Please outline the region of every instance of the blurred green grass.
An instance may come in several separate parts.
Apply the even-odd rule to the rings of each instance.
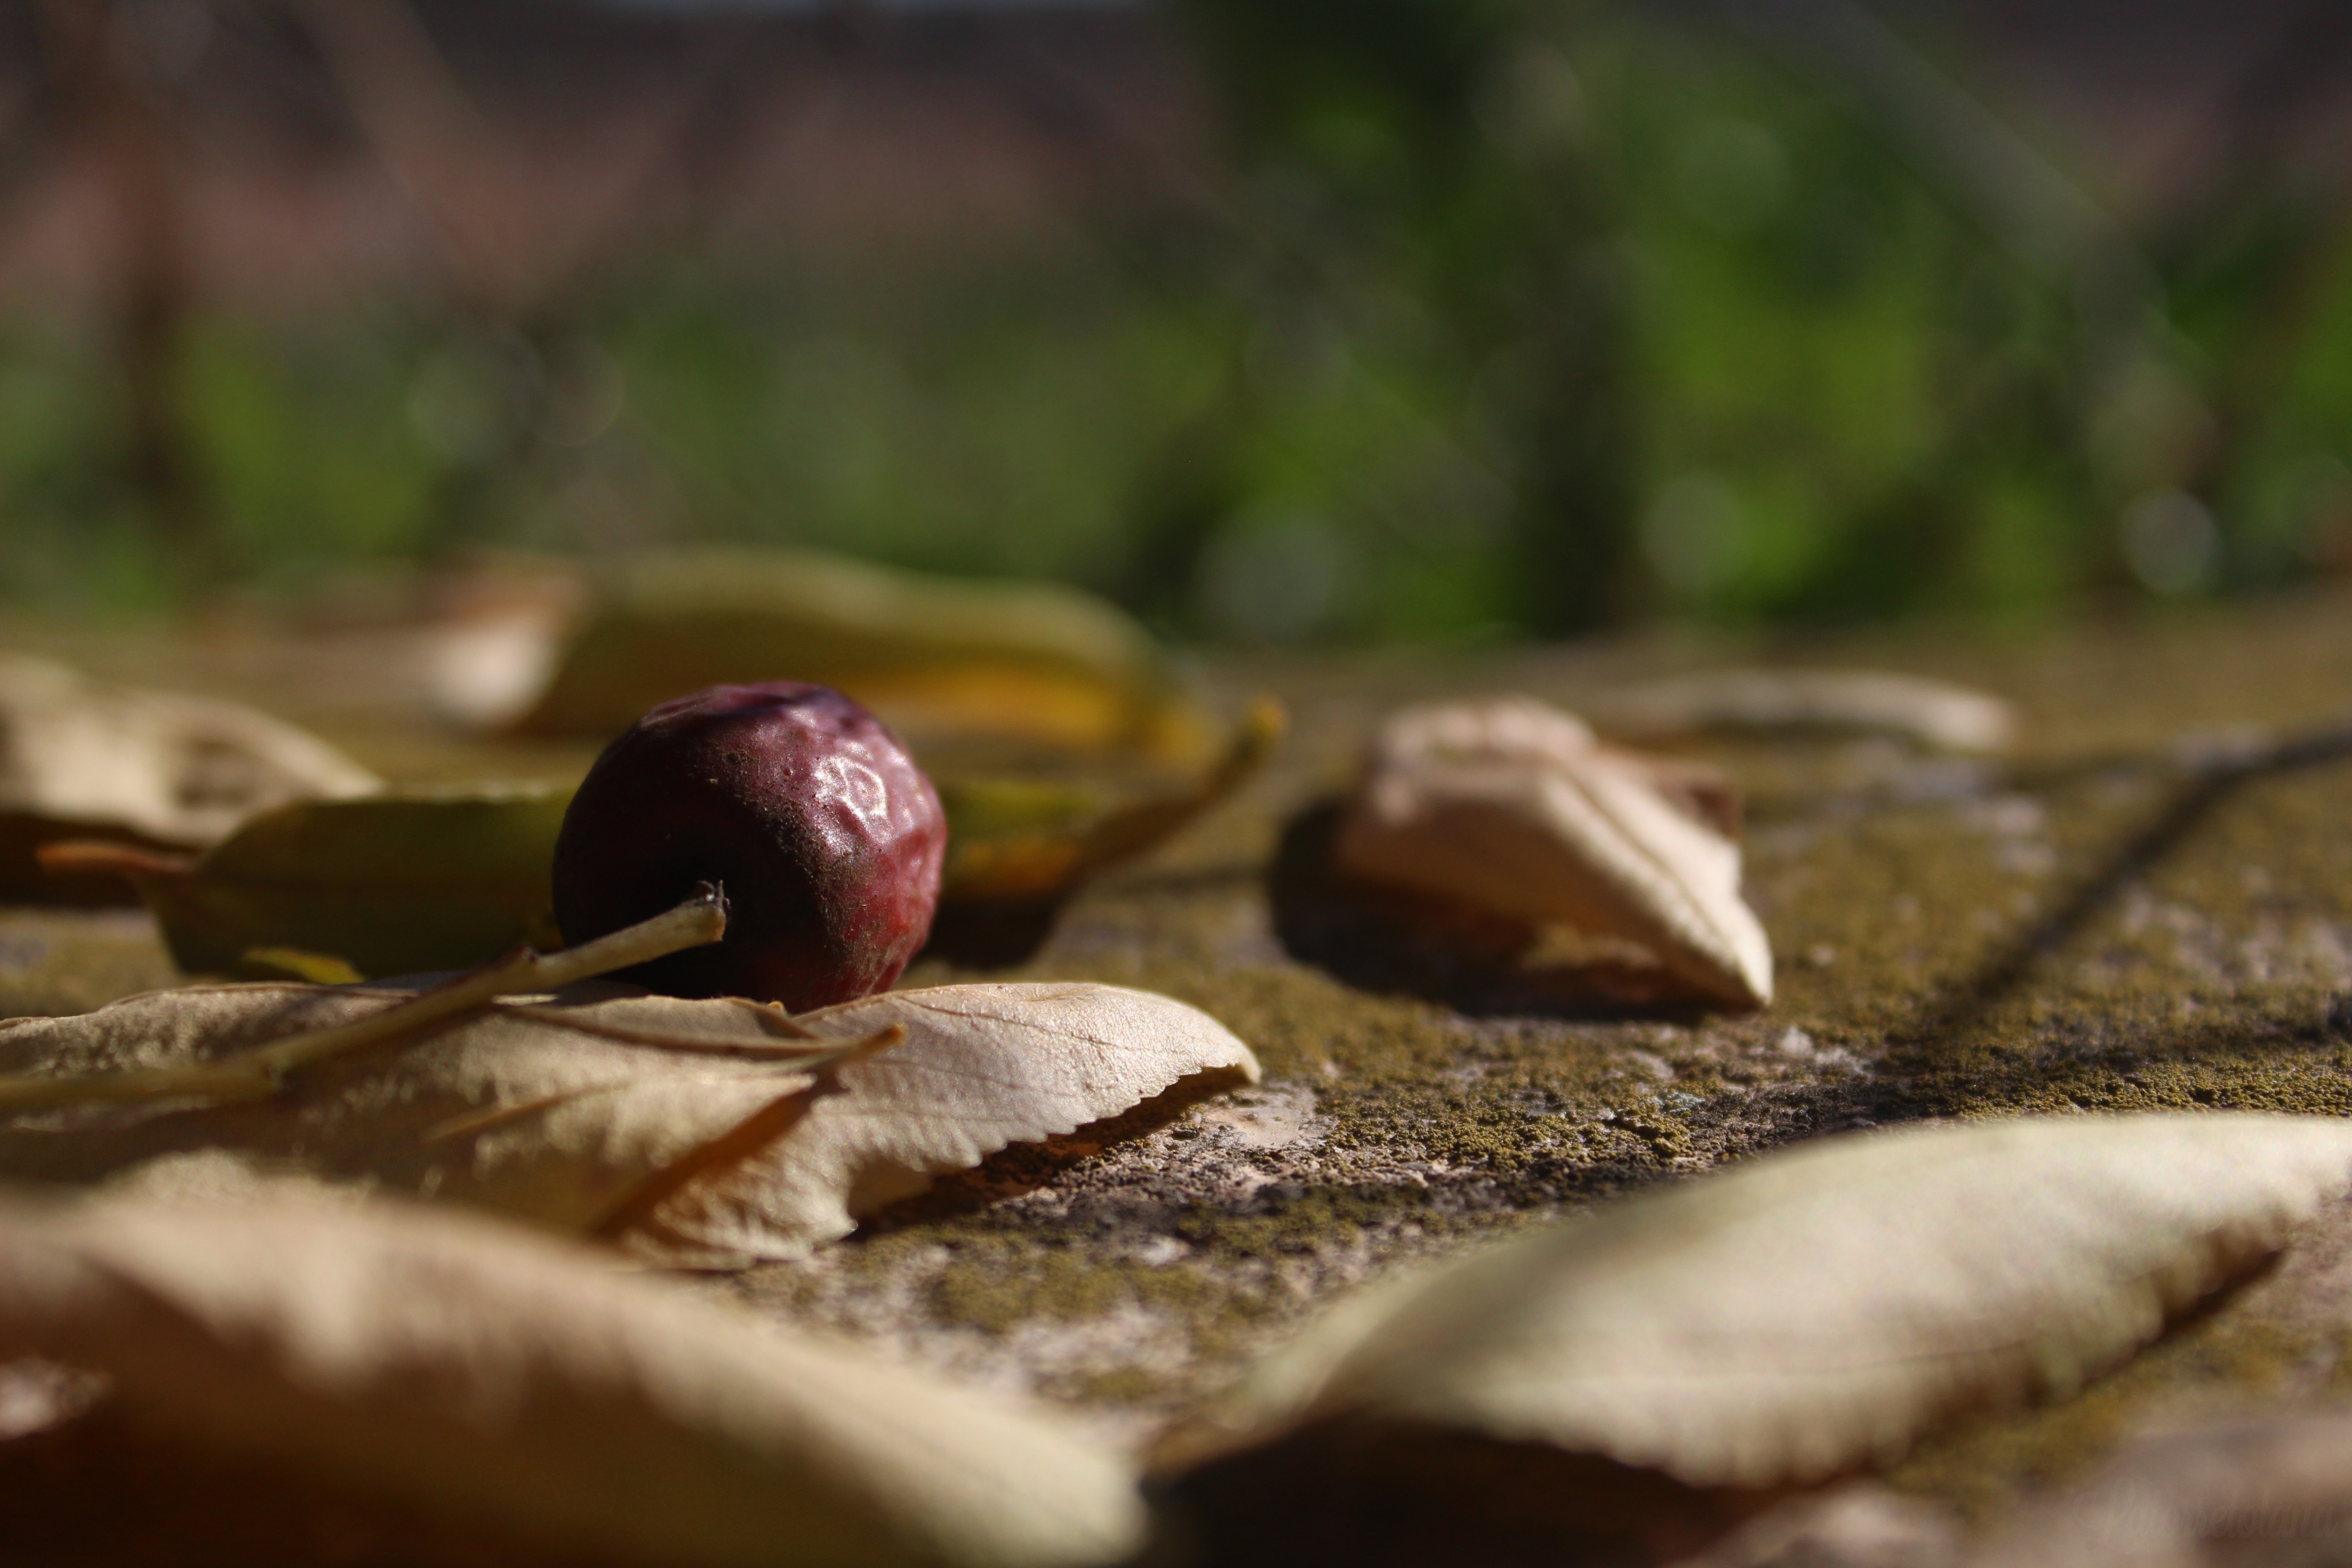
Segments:
[[[823,545],[909,567],[1067,580],[1105,590],[1177,638],[1265,643],[1473,642],[1654,619],[1759,626],[1933,616],[2029,622],[2118,603],[2276,590],[2352,565],[2352,264],[2328,202],[2283,184],[2113,255],[2032,256],[1967,183],[1914,153],[1865,92],[1797,68],[1753,37],[1661,23],[1608,7],[1192,0],[1183,15],[1225,115],[1234,178],[1196,213],[1105,218],[1048,242],[979,254],[754,269],[689,254],[647,259],[531,322],[492,322],[408,300],[302,321],[209,311],[190,324],[177,387],[211,533],[197,554],[166,549],[121,461],[122,404],[101,335],[29,310],[0,324],[0,600],[76,614],[164,608],[224,585],[285,605],[332,605],[320,584],[481,548],[602,553],[699,540]]]

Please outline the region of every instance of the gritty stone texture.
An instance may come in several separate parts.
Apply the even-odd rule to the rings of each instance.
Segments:
[[[2207,1106],[2352,1113],[2352,740],[2274,754],[2276,741],[2352,724],[2352,602],[2340,595],[2009,640],[1930,631],[1761,650],[1646,640],[1532,653],[1236,661],[1215,671],[1228,697],[1273,689],[1292,705],[1294,737],[1268,773],[1174,844],[1074,898],[1035,954],[1010,970],[919,960],[905,985],[978,978],[1096,980],[1159,989],[1209,1010],[1258,1050],[1264,1086],[1191,1106],[1160,1103],[950,1180],[814,1258],[703,1283],[769,1313],[866,1339],[972,1379],[1075,1405],[1119,1437],[1149,1442],[1213,1403],[1259,1352],[1342,1290],[1491,1236],[1801,1138],[1916,1119]],[[1496,939],[1486,966],[1398,950],[1368,963],[1313,868],[1313,813],[1345,787],[1361,744],[1388,707],[1433,694],[1524,690],[1572,709],[1622,679],[1762,658],[1938,674],[2011,697],[2027,718],[2024,747],[1998,760],[1930,755],[1887,739],[1817,735],[1705,740],[1680,750],[1730,770],[1748,790],[1748,889],[1779,960],[1779,1000],[1745,1017],[1612,1005],[1572,968]],[[2349,1313],[2321,1282],[2347,1270],[2342,1215],[2314,1246],[2066,1405],[1988,1419],[1934,1442],[1886,1478],[1900,1495],[1982,1527],[2157,1416],[2340,1394]],[[582,753],[469,747],[352,688],[273,687],[269,661],[247,646],[174,666],[229,694],[268,699],[392,777],[563,776]],[[78,1009],[170,977],[137,915],[0,911],[0,1012]]]

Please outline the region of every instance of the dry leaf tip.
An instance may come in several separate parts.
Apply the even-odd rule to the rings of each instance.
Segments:
[[[1357,877],[1526,921],[1555,923],[1633,942],[1651,952],[1687,993],[1728,1008],[1749,1009],[1769,1004],[1772,994],[1772,958],[1763,928],[1739,896],[1740,847],[1723,827],[1738,816],[1728,781],[1683,764],[1601,746],[1580,720],[1522,695],[1408,707],[1389,718],[1374,742],[1365,776],[1343,819],[1335,850],[1341,868]]]

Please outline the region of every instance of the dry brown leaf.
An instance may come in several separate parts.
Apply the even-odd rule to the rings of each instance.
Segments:
[[[159,840],[194,846],[215,841],[254,811],[293,799],[354,796],[381,787],[377,778],[303,731],[236,703],[110,685],[42,658],[0,654],[0,809],[89,825],[121,826]]]
[[[1205,1015],[1156,994],[1094,984],[972,984],[886,994],[797,1016],[737,999],[680,1000],[592,981],[527,1005],[508,1005],[418,1040],[393,1041],[299,1069],[274,1099],[224,1104],[90,1104],[19,1114],[0,1125],[0,1177],[83,1184],[193,1149],[227,1150],[268,1165],[471,1204],[574,1233],[604,1234],[652,1261],[716,1266],[796,1255],[852,1230],[859,1215],[1008,1145],[1071,1131],[1192,1079],[1203,1089],[1257,1076],[1249,1049]],[[215,1062],[270,1039],[350,1023],[413,994],[391,988],[260,984],[186,988],[131,998],[84,1016],[0,1023],[0,1072],[74,1078]],[[906,1038],[885,1055],[839,1068],[835,1093],[819,1094],[809,1059],[898,1026]]]
[[[59,837],[101,833],[152,846],[195,847],[213,843],[257,810],[296,799],[349,797],[381,787],[373,774],[301,730],[236,703],[111,685],[43,658],[0,653],[0,891],[38,899],[50,889],[30,860],[35,847]]]
[[[1958,752],[1998,752],[2014,744],[2020,725],[2014,708],[1997,697],[1948,682],[1892,672],[1813,669],[1733,668],[1663,679],[1609,692],[1595,700],[1588,710],[1608,731],[1631,738],[1655,737],[1710,730],[1825,729],[1870,731],[1904,736],[1929,746]]]
[[[1739,896],[1740,851],[1725,829],[1729,794],[1687,767],[1599,746],[1581,721],[1526,697],[1503,697],[1408,708],[1384,722],[1334,849],[1339,867],[1353,876],[1512,916],[1629,940],[1646,949],[1691,993],[1727,1006],[1752,1009],[1772,996],[1772,957],[1762,928]]]
[[[1963,1410],[2073,1389],[2155,1336],[2168,1318],[2280,1247],[2287,1231],[2352,1175],[2352,1121],[2328,1118],[2220,1114],[2035,1119],[1840,1137],[1767,1157],[1728,1173],[1608,1206],[1357,1299],[1269,1361],[1253,1383],[1248,1421],[1260,1441],[1335,1422],[1400,1423],[1559,1448],[1661,1471],[1692,1486],[1759,1488],[1809,1481],[1898,1455],[1924,1432]]]
[[[104,1374],[130,1415],[183,1438],[309,1471],[406,1503],[491,1521],[550,1543],[659,1564],[968,1564],[974,1568],[1072,1567],[1122,1559],[1140,1542],[1144,1514],[1124,1457],[1052,1418],[840,1347],[790,1334],[657,1281],[624,1277],[598,1256],[478,1219],[394,1202],[329,1196],[298,1184],[264,1184],[208,1201],[124,1194],[71,1205],[0,1200],[0,1356],[33,1355]]]

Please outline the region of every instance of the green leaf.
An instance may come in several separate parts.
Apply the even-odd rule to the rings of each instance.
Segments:
[[[467,789],[393,792],[348,800],[299,802],[262,814],[193,862],[91,845],[54,846],[44,853],[44,864],[79,870],[115,870],[130,877],[160,921],[175,961],[185,971],[203,973],[283,973],[283,965],[247,963],[253,951],[280,949],[341,962],[364,977],[466,968],[524,942],[544,947],[561,945],[552,921],[550,868],[570,789],[540,785],[486,785]]]

